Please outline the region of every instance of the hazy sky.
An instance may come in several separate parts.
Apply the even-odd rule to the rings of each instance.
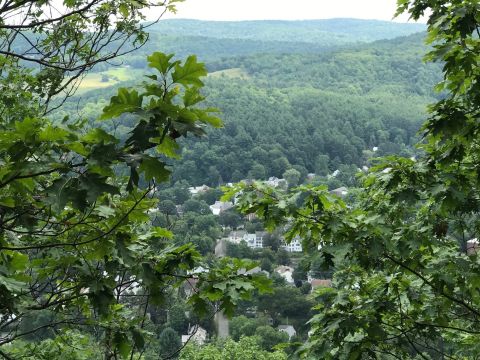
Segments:
[[[286,19],[291,20],[337,18],[342,17],[368,19],[392,20],[396,7],[396,0],[188,0],[178,5],[178,14],[165,16],[165,18],[184,18],[208,20],[248,20],[271,19]],[[395,21],[406,21],[409,17],[403,17]]]

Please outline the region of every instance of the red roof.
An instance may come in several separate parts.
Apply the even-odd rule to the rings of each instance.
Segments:
[[[332,283],[331,279],[313,279],[311,282],[312,288],[323,287],[331,287]]]

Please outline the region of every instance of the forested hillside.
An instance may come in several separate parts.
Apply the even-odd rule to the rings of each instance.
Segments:
[[[395,23],[384,21],[352,19],[327,19],[325,20],[281,21],[268,20],[256,21],[208,21],[186,20],[164,20],[154,25],[150,31],[168,35],[185,36],[192,35],[226,39],[247,39],[265,41],[304,42],[325,45],[336,45],[357,42],[369,42],[382,39],[388,39],[411,34],[416,32],[425,31],[426,27],[422,24],[409,24]]]
[[[480,47],[480,10],[478,1],[397,0],[397,12],[417,21],[428,15],[428,27],[357,20],[234,22],[165,21],[146,28],[144,13],[151,11],[175,12],[179,0],[167,0],[156,4],[127,0],[0,1],[0,308],[0,358],[66,360],[208,360],[479,359],[480,321],[479,192],[480,76],[477,52]]]
[[[214,62],[224,57],[228,58],[261,53],[267,54],[304,53],[321,53],[331,49],[358,43],[366,43],[384,39],[391,39],[424,31],[426,27],[422,24],[407,24],[382,21],[350,19],[330,19],[326,20],[292,21],[242,21],[236,22],[220,21],[174,20],[164,20],[148,28],[150,40],[142,48],[122,58],[122,64],[127,64],[140,69],[145,66],[144,57],[152,52],[160,50],[169,53],[173,53],[180,58],[191,54],[195,54],[204,61]],[[100,64],[92,70],[97,71],[108,69],[109,64]]]
[[[207,137],[200,140],[186,140],[182,159],[174,171],[173,180],[186,180],[192,185],[206,184],[215,186],[225,182],[236,181],[249,177],[263,179],[272,176],[281,177],[288,168],[296,168],[304,178],[309,172],[324,176],[342,167],[344,175],[341,182],[350,186],[358,167],[366,166],[371,157],[395,153],[413,156],[416,135],[425,113],[426,105],[434,101],[433,85],[440,80],[439,66],[421,63],[426,49],[423,43],[423,33],[410,36],[327,50],[317,53],[304,53],[292,42],[292,50],[283,54],[262,52],[252,55],[215,58],[219,46],[225,39],[206,38],[207,66],[215,71],[208,78],[205,92],[207,104],[219,108],[226,129],[210,131]],[[114,91],[106,89],[82,94],[69,102],[58,116],[70,114],[85,115],[92,119],[97,115],[98,109]],[[244,43],[227,39],[237,46],[244,45],[245,53],[258,51],[254,42],[248,41]],[[191,46],[191,37],[178,39],[177,48]],[[122,123],[118,122],[118,131],[122,132]]]

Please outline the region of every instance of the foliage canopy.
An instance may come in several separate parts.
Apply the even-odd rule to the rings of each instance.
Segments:
[[[246,212],[257,212],[271,228],[288,225],[287,237],[302,236],[306,248],[320,251],[325,267],[335,269],[333,287],[316,291],[318,313],[310,321],[313,332],[309,342],[301,351],[302,355],[325,359],[414,359],[474,359],[480,355],[478,336],[480,332],[480,298],[478,290],[480,278],[480,259],[474,246],[478,237],[480,204],[478,199],[479,175],[478,143],[480,94],[479,89],[478,56],[480,47],[479,30],[479,6],[477,1],[416,1],[398,0],[398,13],[409,12],[414,20],[429,13],[428,41],[432,48],[426,59],[443,63],[444,79],[436,88],[446,92],[445,97],[429,108],[430,116],[422,128],[423,141],[418,145],[423,154],[416,159],[392,156],[381,159],[362,180],[363,188],[354,204],[349,204],[329,193],[326,187],[302,186],[286,194],[259,184],[251,186],[241,185],[232,192],[245,191],[240,207]]]
[[[184,61],[173,60],[173,56],[156,52],[149,57],[149,66],[158,71],[139,89],[120,88],[103,111],[101,122],[119,116],[130,119],[129,137],[123,140],[97,126],[89,129],[83,121],[64,120],[60,125],[28,111],[35,107],[35,99],[28,99],[21,106],[25,111],[6,111],[2,117],[0,143],[0,214],[1,218],[0,229],[0,346],[14,342],[26,336],[51,330],[60,336],[56,340],[65,343],[60,332],[80,329],[89,333],[102,347],[105,359],[126,358],[143,351],[148,333],[144,331],[148,311],[162,304],[168,294],[183,285],[190,272],[202,264],[210,271],[195,275],[198,281],[195,293],[189,300],[194,312],[200,315],[220,310],[230,315],[235,304],[255,287],[266,284],[259,276],[239,275],[239,269],[249,269],[254,266],[246,261],[222,259],[219,263],[205,263],[193,244],[174,246],[171,240],[173,235],[168,229],[151,226],[149,212],[157,206],[156,187],[169,177],[168,159],[178,158],[177,139],[188,134],[203,135],[206,126],[220,127],[222,123],[215,115],[215,109],[198,107],[204,98],[199,93],[206,70],[192,55]],[[23,325],[41,316],[43,321],[25,331]],[[2,347],[0,354],[8,359],[10,350]],[[27,347],[22,350],[35,352],[36,347]]]

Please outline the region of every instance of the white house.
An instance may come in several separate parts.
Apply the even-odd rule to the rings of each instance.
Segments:
[[[227,241],[228,241],[235,244],[238,244],[245,239],[244,238],[246,231],[240,230],[236,230],[238,231],[234,231],[230,232],[229,237],[228,235]]]
[[[473,255],[480,251],[480,244],[477,238],[475,238],[468,241],[467,242],[466,250],[468,255]]]
[[[327,288],[332,286],[332,280],[330,279],[311,279],[313,280],[309,281],[311,285],[311,293],[314,293],[317,288],[322,288],[327,287]]]
[[[285,279],[288,283],[293,284],[294,282],[293,275],[294,269],[291,267],[282,265],[278,267],[274,270],[274,271]]]
[[[189,191],[192,196],[203,193],[209,190],[210,188],[206,185],[201,185],[203,186],[195,187],[191,187],[190,186]]]
[[[183,290],[187,298],[189,298],[196,293],[198,289],[197,284],[198,286],[199,281],[198,277],[194,276],[193,276],[185,280],[185,282],[182,284]]]
[[[214,204],[210,206],[210,210],[212,211],[213,215],[217,215],[217,216],[233,207],[233,203],[231,202],[226,202],[216,201],[215,204]]]
[[[262,273],[267,277],[269,277],[269,272],[262,270],[260,266],[258,266],[254,268],[247,271],[245,268],[239,270],[238,273],[240,275],[250,275]]]
[[[286,243],[282,246],[286,251],[291,252],[302,252],[303,250],[301,242],[299,237],[295,237],[289,244]]]
[[[187,272],[188,275],[193,275],[205,273],[209,271],[209,270],[203,267],[204,266],[199,266]]]
[[[258,232],[254,233],[246,233],[244,237],[244,239],[249,247],[254,249],[257,248],[263,248],[263,240],[264,232]]]
[[[232,231],[226,240],[232,243],[238,244],[242,241],[245,241],[249,247],[254,249],[259,248],[263,248],[263,239],[267,233],[262,231],[258,231],[254,233],[248,233],[242,230],[237,231]]]
[[[286,180],[277,178],[278,177],[270,177],[266,182],[267,185],[271,186],[276,188],[277,187],[281,186],[286,185]]]
[[[182,335],[182,344],[184,345],[188,342],[193,342],[199,345],[203,345],[206,342],[208,335],[207,331],[201,327],[197,325],[198,326],[193,326],[189,327],[188,334],[184,335]]]
[[[332,194],[336,195],[340,197],[345,197],[348,193],[348,189],[345,187],[342,187],[335,189],[329,192]]]
[[[297,335],[296,334],[296,331],[294,327],[291,325],[279,325],[278,328],[279,331],[284,332],[288,334],[290,340],[293,336]]]

